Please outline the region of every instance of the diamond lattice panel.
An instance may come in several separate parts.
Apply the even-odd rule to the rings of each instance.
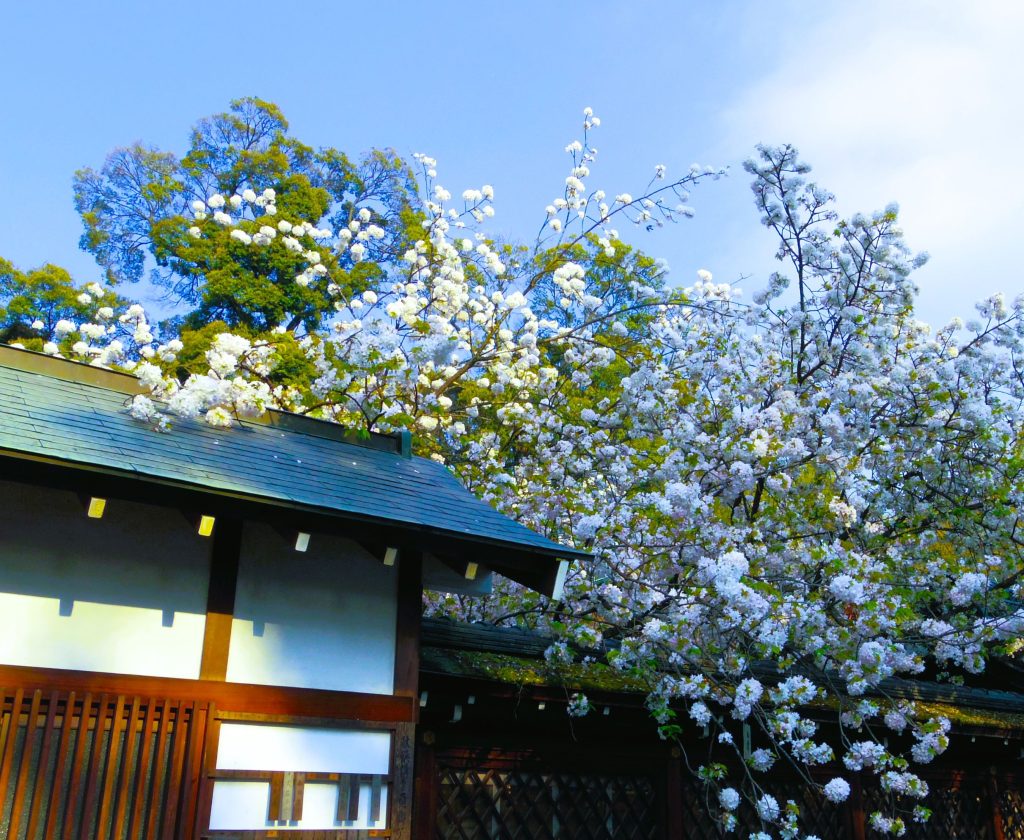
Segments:
[[[929,795],[921,803],[932,810],[932,816],[925,825],[914,823],[908,819],[905,840],[991,840],[992,811],[990,798],[986,789],[978,784],[946,783],[931,779]],[[891,805],[886,796],[876,787],[869,787],[864,790],[866,812],[868,816],[877,809],[887,813],[891,812]],[[904,799],[898,804],[905,809],[912,808],[915,801]],[[868,837],[878,838],[884,836],[868,828]]]
[[[657,836],[657,797],[651,780],[642,776],[554,773],[521,770],[441,768],[436,836],[444,840],[612,840],[652,840]]]

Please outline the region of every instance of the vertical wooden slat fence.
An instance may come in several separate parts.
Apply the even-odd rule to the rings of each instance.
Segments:
[[[133,840],[137,838],[189,838],[196,832],[206,728],[213,709],[210,703],[113,695],[0,688],[0,840],[42,840],[59,837],[89,840]]]

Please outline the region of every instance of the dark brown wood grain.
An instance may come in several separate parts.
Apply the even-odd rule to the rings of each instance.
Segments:
[[[396,641],[394,681],[394,693],[400,697],[418,698],[420,643],[420,627],[422,611],[422,553],[417,551],[403,551],[398,566]]]
[[[166,766],[163,760],[163,752],[168,740],[168,734],[170,730],[170,722],[173,712],[173,704],[169,701],[163,701],[159,722],[155,747],[153,776],[144,837],[151,838],[157,837],[158,824],[161,808],[163,785],[171,781],[166,777]]]
[[[225,681],[226,676],[237,584],[242,535],[242,521],[236,518],[222,517],[217,520],[210,551],[210,570],[205,627],[200,672],[200,679]]]
[[[145,804],[151,788],[158,783],[156,779],[157,773],[153,772],[153,777],[147,781],[147,775],[145,768],[149,767],[152,753],[152,736],[159,717],[166,712],[166,704],[163,705],[163,714],[161,710],[162,701],[150,697],[146,704],[146,710],[142,723],[139,756],[137,767],[131,811],[129,815],[128,838],[138,836],[145,821]]]
[[[64,814],[63,826],[65,835],[69,837],[80,813],[79,804],[79,793],[84,776],[84,764],[89,725],[90,720],[93,714],[93,703],[92,694],[87,692],[84,696],[80,707],[75,742],[75,746],[71,764],[70,784]]]
[[[204,750],[213,706],[205,703],[197,704],[190,726],[189,743],[186,761],[184,799],[184,823],[180,836],[188,838],[194,836],[198,826],[197,820],[200,801],[202,777],[204,770]]]
[[[122,765],[113,815],[112,826],[117,827],[124,825],[129,793],[137,769],[135,765],[136,747],[136,734],[139,730],[139,717],[142,700],[138,697],[133,697],[127,723],[125,727],[124,749],[122,757]]]
[[[409,840],[412,836],[414,799],[415,795],[415,748],[416,740],[415,725],[410,723],[399,723],[393,735],[390,763],[393,781],[388,790],[388,824],[397,840]]]
[[[284,781],[284,772],[271,772],[269,781],[270,789],[268,812],[267,819],[271,821],[277,821],[282,820],[281,811]]]
[[[415,761],[415,774],[414,807],[412,817],[411,836],[417,838],[431,838],[434,834],[438,793],[437,767],[435,762],[434,737],[433,732],[421,732],[416,748]]]
[[[72,724],[76,701],[76,693],[72,690],[66,697],[55,766],[54,779],[63,779],[68,759],[71,738]],[[59,799],[54,795],[48,805],[48,812],[44,830],[44,837],[57,837],[57,824],[62,812],[59,806]]]
[[[47,802],[42,795],[49,766],[56,727],[56,721],[60,700],[60,692],[52,691],[49,696],[46,705],[47,710],[39,761],[33,788],[34,796],[32,801],[29,805],[28,824],[26,837],[35,839],[42,815],[46,809]],[[51,791],[50,803],[54,799]]]
[[[9,832],[11,836],[18,837],[21,825],[21,819],[26,807],[26,788],[30,774],[30,766],[31,746],[35,740],[42,699],[42,691],[37,689],[33,693],[26,725],[26,733],[23,743],[9,826]],[[20,709],[12,709],[12,720],[16,720],[20,713]],[[0,786],[0,791],[6,791],[5,786]]]
[[[183,768],[194,705],[192,702],[178,704],[176,711],[173,732],[172,758],[169,770],[169,781],[163,819],[162,834],[163,840],[175,840],[179,835],[179,822],[183,808],[180,796],[182,785]]]
[[[220,711],[337,720],[390,723],[411,721],[415,719],[413,698],[381,695],[224,682],[213,680],[193,680],[0,665],[0,684],[25,689],[61,690],[82,693],[176,698],[214,702]]]
[[[306,778],[305,773],[300,772],[296,772],[291,775],[290,783],[291,785],[291,807],[288,815],[288,819],[298,821],[302,819]]]
[[[684,780],[681,754],[677,747],[670,755],[666,763],[665,784],[665,806],[664,810],[665,830],[664,834],[666,838],[676,838],[685,836],[684,829],[685,818],[682,806],[681,795],[683,788]]]
[[[987,791],[990,799],[991,807],[992,831],[994,840],[1006,840],[1005,826],[1000,806],[999,785],[995,773],[990,773],[987,779]]]
[[[203,752],[203,771],[197,805],[197,816],[194,837],[199,838],[209,825],[212,808],[212,802],[220,735],[221,721],[213,705],[211,703],[207,724],[207,734],[205,740]]]
[[[109,695],[103,694],[98,704],[95,717],[91,747],[85,778],[85,791],[78,834],[79,840],[91,840],[95,837],[94,823],[98,802],[101,769],[103,760],[102,735],[108,724],[108,711],[110,707],[111,699]],[[88,740],[87,718],[84,714],[79,730],[79,738],[83,741]]]
[[[104,772],[99,799],[99,807],[97,825],[95,836],[106,836],[106,828],[111,815],[113,797],[118,783],[117,760],[123,753],[120,737],[123,730],[126,699],[123,695],[118,696],[110,724],[110,733]],[[101,744],[98,740],[93,748],[97,750]],[[121,767],[122,775],[125,768]]]
[[[0,735],[3,741],[3,746],[0,761],[0,791],[6,791],[10,778],[15,752],[20,716],[23,702],[24,692],[23,688],[16,688],[11,699],[11,711],[9,717],[4,720],[2,733]],[[4,697],[5,704],[8,697]]]

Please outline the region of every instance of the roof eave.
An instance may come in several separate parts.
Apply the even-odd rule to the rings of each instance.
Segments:
[[[551,597],[560,597],[559,584],[564,581],[565,563],[574,560],[588,561],[593,555],[567,547],[525,545],[428,525],[360,514],[239,492],[176,480],[0,448],[3,478],[112,498],[190,509],[202,507],[217,515],[269,519],[301,529],[344,534],[363,542],[393,545],[399,549],[423,551],[471,560]]]

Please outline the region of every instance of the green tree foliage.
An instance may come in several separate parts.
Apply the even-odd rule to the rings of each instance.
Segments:
[[[147,275],[188,311],[181,316],[180,325],[193,329],[217,320],[247,331],[263,331],[281,327],[314,331],[333,310],[335,294],[365,289],[401,248],[410,227],[418,224],[418,195],[408,167],[390,150],[373,150],[355,162],[336,148],[315,149],[290,136],[288,123],[277,106],[254,97],[232,101],[229,111],[201,120],[192,128],[188,152],[182,157],[140,144],[114,150],[99,170],[84,168],[74,178],[75,204],[86,226],[80,246],[94,255],[112,284],[138,281]],[[279,240],[260,250],[248,249],[212,220],[201,223],[203,237],[195,233],[194,209],[214,194],[234,196],[247,191],[275,196],[272,203],[284,217],[310,220],[320,228],[342,229],[353,221],[357,207],[372,207],[385,236],[368,243],[364,261],[320,248],[321,259],[331,270],[334,295],[323,286],[302,286],[294,281],[308,263],[309,242],[301,251],[290,250]]]
[[[63,321],[76,323],[93,318],[100,307],[120,308],[126,303],[123,299],[96,284],[78,285],[66,269],[49,263],[27,271],[20,270],[7,260],[0,257],[0,343],[20,343],[30,349],[41,350],[46,342],[59,338],[56,324]]]
[[[534,243],[499,244],[478,226],[493,213],[491,186],[453,196],[437,182],[434,160],[416,156],[425,177],[418,202],[403,163],[376,152],[356,167],[335,150],[314,152],[291,139],[277,108],[247,99],[197,126],[183,160],[138,148],[116,152],[101,173],[80,172],[76,187],[89,245],[114,279],[137,280],[151,258],[159,279],[188,308],[181,337],[158,344],[138,306],[118,318],[71,325],[82,339],[47,351],[131,367],[152,392],[131,404],[132,416],[164,429],[174,417],[228,426],[273,406],[364,429],[415,429],[419,451],[447,463],[482,497],[540,532],[595,552],[595,562],[571,569],[559,603],[500,582],[485,600],[431,595],[428,608],[457,617],[543,626],[564,636],[548,653],[556,661],[610,640],[610,663],[648,682],[648,705],[666,737],[700,738],[701,750],[687,754],[725,832],[750,824],[768,836],[798,837],[803,814],[770,794],[776,765],[785,765],[836,803],[851,791],[841,775],[821,787],[821,768],[874,775],[887,803],[870,818],[874,829],[901,836],[908,821],[926,818],[926,784],[910,770],[946,749],[950,722],[886,692],[887,680],[921,674],[969,682],[993,656],[1018,663],[1024,644],[1024,547],[1019,538],[1024,491],[1024,298],[982,300],[977,319],[932,330],[914,319],[912,271],[924,262],[904,242],[895,207],[842,220],[793,147],[764,148],[746,165],[761,221],[774,232],[783,269],[747,302],[704,270],[690,289],[669,289],[656,262],[623,244],[614,225],[629,221],[645,229],[689,214],[684,192],[716,171],[698,167],[669,183],[661,166],[641,198],[590,188],[592,112],[585,111],[583,138],[568,145],[573,169]],[[31,280],[7,267],[0,305],[20,325],[43,312],[46,296],[71,286],[69,278]],[[735,737],[746,723],[756,748],[744,756]]]

